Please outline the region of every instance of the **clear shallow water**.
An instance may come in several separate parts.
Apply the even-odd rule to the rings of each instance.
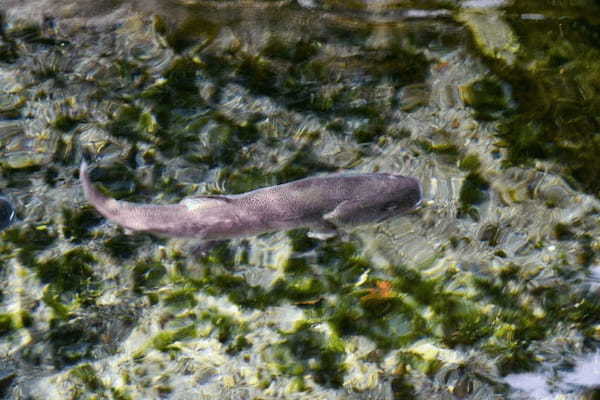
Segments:
[[[597,290],[598,208],[594,179],[596,62],[594,4],[527,4],[467,2],[455,7],[440,3],[421,4],[310,2],[186,2],[39,3],[7,2],[0,45],[1,191],[11,198],[22,222],[1,233],[0,350],[0,391],[9,398],[199,398],[515,398],[593,398],[598,390],[595,371],[600,307]],[[190,244],[143,235],[127,236],[84,203],[76,171],[84,149],[98,159],[92,178],[112,195],[132,201],[170,203],[195,193],[237,193],[268,185],[339,170],[390,171],[417,176],[423,183],[426,201],[420,212],[382,224],[350,230],[349,236],[321,242],[309,239],[304,231],[266,235],[221,246],[207,258],[195,259],[188,252]]]

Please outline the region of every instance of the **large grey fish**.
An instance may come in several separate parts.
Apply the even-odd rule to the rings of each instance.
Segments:
[[[116,200],[105,196],[92,185],[85,160],[80,166],[80,177],[86,198],[103,216],[129,230],[149,232],[170,237],[196,238],[205,241],[212,241],[249,236],[274,231],[306,227],[325,235],[335,235],[338,227],[376,222],[410,211],[420,204],[422,196],[421,185],[416,178],[386,173],[336,174],[303,179],[284,184],[259,189],[236,195],[203,195],[186,198],[177,204],[167,205],[140,204]]]

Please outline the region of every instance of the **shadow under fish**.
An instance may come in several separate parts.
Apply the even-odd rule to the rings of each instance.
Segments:
[[[88,165],[84,160],[80,168],[80,177],[86,199],[105,217],[130,231],[148,232],[169,237],[198,239],[202,242],[197,250],[205,251],[219,241],[256,235],[268,232],[301,228],[310,228],[311,236],[323,239],[335,236],[341,227],[379,222],[389,218],[401,215],[418,207],[422,199],[421,184],[416,178],[386,173],[336,174],[307,178],[279,185],[259,189],[237,195],[203,195],[185,198],[177,204],[165,205],[140,204],[117,200],[104,195],[93,186],[89,176]]]

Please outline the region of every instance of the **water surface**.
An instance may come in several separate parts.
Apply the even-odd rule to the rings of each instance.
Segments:
[[[83,398],[257,399],[596,398],[599,384],[600,301],[598,295],[598,144],[599,104],[598,3],[590,1],[527,2],[527,6],[499,1],[432,2],[246,1],[4,1],[0,34],[0,189],[16,208],[20,221],[0,232],[0,393],[8,398],[48,399]],[[110,195],[129,201],[171,203],[197,193],[238,193],[300,178],[339,171],[400,173],[421,179],[426,198],[419,212],[384,223],[350,230],[346,236],[318,242],[302,230],[270,234],[222,245],[203,258],[192,257],[189,243],[126,233],[101,218],[84,200],[76,172],[84,152],[96,160],[91,178]]]

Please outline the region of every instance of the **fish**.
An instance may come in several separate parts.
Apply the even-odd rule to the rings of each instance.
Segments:
[[[14,208],[8,199],[0,195],[0,231],[8,227],[16,220],[16,216]]]
[[[200,195],[185,198],[178,203],[165,205],[133,203],[108,197],[101,193],[91,182],[87,163],[84,159],[80,167],[80,177],[85,198],[101,215],[131,232],[147,232],[161,236],[180,238],[195,238],[207,244],[230,239],[247,237],[275,231],[285,231],[298,228],[309,228],[317,238],[329,238],[338,234],[342,228],[381,221],[404,214],[417,208],[422,201],[422,186],[417,178],[388,173],[342,173],[311,177],[273,186],[261,188],[241,194],[223,195]]]

